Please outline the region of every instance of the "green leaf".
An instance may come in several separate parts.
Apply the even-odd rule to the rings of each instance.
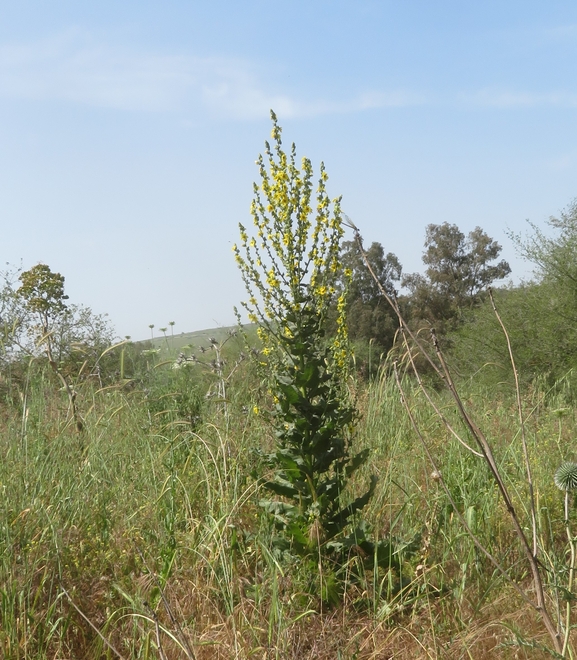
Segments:
[[[369,456],[370,450],[366,448],[354,456],[351,461],[346,468],[346,474],[348,478],[360,467],[365,464]]]

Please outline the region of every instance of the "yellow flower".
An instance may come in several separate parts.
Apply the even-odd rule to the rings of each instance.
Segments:
[[[279,280],[276,278],[274,270],[271,268],[268,273],[267,276],[267,282],[271,288],[278,288],[279,284]]]
[[[259,408],[255,405],[253,408],[253,413],[256,415],[260,414],[259,413]]]

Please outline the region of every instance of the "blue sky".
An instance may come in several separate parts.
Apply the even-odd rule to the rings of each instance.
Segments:
[[[256,158],[270,133],[269,108],[277,111],[285,142],[296,141],[299,155],[326,162],[331,196],[343,195],[343,208],[361,229],[367,242],[376,240],[398,255],[407,273],[420,270],[426,224],[450,221],[466,232],[479,225],[500,242],[517,278],[527,276],[530,268],[518,259],[506,231],[525,232],[527,218],[541,226],[577,197],[577,4],[573,2],[501,2],[325,0],[260,1],[75,2],[21,2],[0,5],[0,206],[2,222],[1,260],[29,268],[41,260],[64,275],[71,300],[108,313],[120,336],[147,337],[151,322],[159,328],[174,320],[176,332],[234,323],[232,308],[245,294],[231,252],[240,221],[248,225]]]

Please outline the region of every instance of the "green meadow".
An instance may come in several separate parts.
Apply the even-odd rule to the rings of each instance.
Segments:
[[[326,604],[297,559],[281,559],[272,552],[270,524],[259,505],[263,495],[257,474],[262,471],[258,450],[275,444],[270,422],[262,411],[254,412],[261,385],[247,362],[230,382],[226,402],[200,397],[199,420],[193,424],[174,406],[159,407],[179,371],[149,365],[147,389],[119,384],[102,387],[88,380],[78,389],[78,403],[86,426],[80,435],[70,423],[67,400],[47,366],[35,362],[3,384],[0,480],[1,577],[0,646],[2,657],[23,659],[90,658],[484,658],[551,657],[541,648],[551,646],[538,615],[478,549],[464,531],[410,423],[391,374],[385,368],[371,383],[349,380],[360,412],[355,440],[359,448],[369,448],[369,459],[348,486],[353,492],[362,490],[370,475],[378,476],[377,488],[364,514],[377,538],[394,538],[401,554],[400,570],[354,570],[354,554],[340,603]],[[552,607],[564,614],[567,540],[563,522],[563,496],[553,482],[553,474],[574,446],[576,420],[567,387],[530,388],[523,393],[529,453],[534,466],[539,538]],[[410,406],[456,505],[478,537],[503,564],[516,584],[529,585],[530,575],[497,489],[484,463],[453,439],[410,379],[405,387]],[[514,393],[496,395],[466,380],[461,394],[493,445],[499,466],[519,507],[524,526],[530,529],[526,482]],[[444,391],[431,393],[439,410],[458,427],[454,404]],[[199,373],[193,381],[212,385]]]

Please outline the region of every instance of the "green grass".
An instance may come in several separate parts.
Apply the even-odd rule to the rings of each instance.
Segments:
[[[253,413],[259,386],[247,363],[229,383],[226,402],[205,401],[201,420],[195,428],[172,407],[163,414],[152,411],[145,387],[101,389],[85,382],[77,399],[87,427],[80,436],[67,421],[67,401],[49,372],[33,365],[28,377],[15,381],[0,410],[0,656],[7,659],[115,658],[111,645],[125,658],[301,658],[551,658],[536,646],[549,643],[537,617],[464,534],[410,424],[392,379],[385,376],[368,384],[351,381],[362,415],[357,432],[358,447],[370,447],[370,459],[351,483],[351,490],[361,493],[372,473],[380,479],[366,516],[377,538],[420,539],[417,555],[402,567],[407,587],[399,591],[393,575],[370,570],[347,584],[343,605],[331,608],[320,601],[300,563],[283,562],[271,552],[269,526],[257,503],[263,495],[251,474],[260,467],[256,449],[271,447],[274,440],[266,415]],[[458,507],[481,540],[506,564],[512,577],[521,585],[528,584],[527,569],[492,480],[484,465],[452,439],[411,382],[406,381],[411,408]],[[529,445],[534,467],[542,543],[548,574],[566,584],[562,494],[554,487],[553,474],[562,460],[575,459],[575,413],[557,398],[549,402],[547,391],[532,390],[525,395]],[[464,396],[495,449],[500,466],[528,525],[525,483],[513,393],[493,395],[465,381]],[[443,393],[432,393],[444,414],[458,426],[454,406]],[[170,385],[171,372],[160,366],[154,373],[163,373]],[[506,646],[518,637],[529,646]]]

